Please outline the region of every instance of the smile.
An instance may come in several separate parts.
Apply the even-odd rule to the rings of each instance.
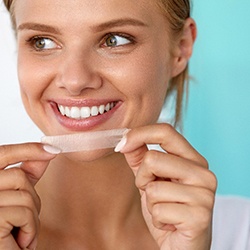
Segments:
[[[63,116],[74,119],[84,119],[95,116],[101,115],[107,112],[108,112],[114,108],[116,104],[116,102],[109,102],[111,103],[104,104],[97,106],[87,107],[89,106],[79,107],[75,106],[71,107],[68,106],[58,105],[58,109]]]

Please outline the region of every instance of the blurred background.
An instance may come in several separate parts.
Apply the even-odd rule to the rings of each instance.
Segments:
[[[190,71],[193,79],[190,83],[190,90],[184,117],[184,128],[183,133],[195,148],[206,157],[210,164],[210,168],[217,176],[219,184],[217,193],[225,195],[237,195],[250,197],[250,86],[250,14],[250,0],[211,0],[207,1],[193,0],[193,16],[197,22],[198,30],[198,38],[195,45],[194,54],[190,63]],[[8,15],[0,2],[0,82],[1,86],[0,95],[1,110],[0,115],[0,144],[30,141],[39,141],[42,134],[33,124],[27,116],[22,106],[19,91],[16,73],[16,53],[15,42]]]
[[[219,182],[218,193],[225,194],[232,194],[250,196],[250,25],[250,17],[249,13],[250,7],[250,0],[211,0],[207,1],[193,0],[193,17],[196,19],[198,27],[198,37],[193,56],[190,65],[191,74],[194,79],[190,84],[190,88],[188,106],[184,121],[184,133],[193,146],[207,158],[210,164],[210,168],[216,173]]]

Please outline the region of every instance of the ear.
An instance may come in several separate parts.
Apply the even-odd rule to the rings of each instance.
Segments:
[[[180,74],[185,69],[192,54],[194,42],[195,42],[197,34],[197,30],[195,21],[191,18],[188,18],[185,22],[181,35],[178,38],[177,44],[174,49],[173,68],[172,73],[172,77],[174,77]]]

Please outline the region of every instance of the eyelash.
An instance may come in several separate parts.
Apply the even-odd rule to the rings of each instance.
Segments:
[[[36,51],[41,52],[51,50],[49,49],[45,49],[36,47],[36,44],[35,46],[36,42],[38,42],[40,40],[50,40],[54,43],[56,44],[56,42],[54,42],[54,40],[48,37],[44,36],[35,36],[33,37],[32,37],[27,40],[26,41],[26,42],[30,47]]]
[[[101,40],[101,47],[114,48],[121,47],[133,44],[137,43],[136,42],[134,37],[130,35],[122,33],[107,33]],[[41,52],[47,51],[52,49],[47,49],[39,48],[36,46],[36,42],[37,42],[44,39],[45,40],[47,39],[52,41],[53,43],[57,44],[54,40],[48,37],[44,36],[34,36],[26,40],[26,42],[30,47],[36,51]],[[112,37],[119,37],[122,39],[127,39],[128,41],[128,43],[120,45],[114,46],[108,46],[107,44],[107,40]]]
[[[115,48],[124,46],[132,44],[136,44],[134,43],[136,42],[134,37],[130,35],[122,33],[110,33],[106,34],[102,40],[102,47],[104,47]],[[108,39],[112,37],[119,37],[123,39],[125,39],[129,41],[127,44],[123,45],[111,46],[107,46],[107,44],[106,44]]]

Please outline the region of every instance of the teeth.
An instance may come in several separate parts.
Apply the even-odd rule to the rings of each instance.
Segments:
[[[76,107],[72,107],[70,111],[70,115],[72,118],[79,119],[81,115],[80,114],[80,109]]]
[[[105,109],[105,105],[101,105],[100,107],[99,105],[99,113],[102,114],[104,113]]]
[[[104,105],[88,107],[70,107],[66,106],[58,105],[58,108],[61,114],[70,118],[77,119],[88,118],[92,116],[96,116],[100,114],[102,114],[111,110],[115,105],[115,103],[114,102]]]
[[[83,107],[80,109],[81,111],[80,110],[81,114],[81,118],[86,118],[90,117],[90,108],[88,107]]]
[[[91,109],[91,116],[97,116],[99,114],[99,110],[97,106],[93,106]]]
[[[105,111],[109,111],[111,107],[109,102],[105,107]]]

